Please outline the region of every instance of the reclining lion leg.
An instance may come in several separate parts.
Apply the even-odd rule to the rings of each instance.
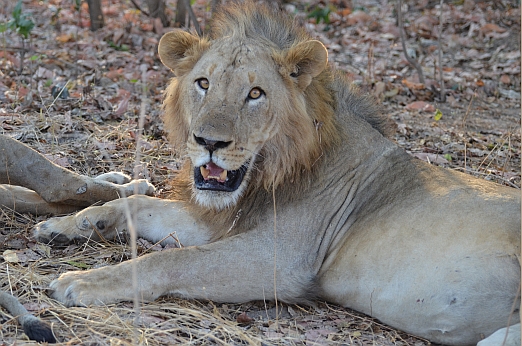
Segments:
[[[52,297],[69,306],[97,305],[132,299],[134,295],[132,280],[133,261],[139,274],[137,294],[143,301],[150,301],[167,294],[189,298],[236,303],[254,300],[266,299],[273,300],[277,289],[277,299],[289,303],[306,302],[313,289],[314,275],[305,255],[283,255],[287,249],[283,244],[275,243],[272,232],[259,232],[255,230],[205,245],[166,250],[142,256],[135,260],[92,270],[67,272],[51,283]],[[282,256],[277,256],[276,268],[274,268],[274,250]]]
[[[134,194],[152,194],[154,190],[153,186],[145,180],[139,180],[128,182],[129,178],[121,173],[112,173],[104,174],[97,178],[92,178],[80,175],[56,165],[31,148],[7,136],[0,135],[0,184],[6,184],[26,187],[34,191],[46,201],[50,203],[59,203],[85,207],[101,201],[103,202]]]
[[[138,236],[154,242],[162,242],[162,244],[175,244],[181,246],[201,245],[209,242],[211,233],[205,225],[186,212],[185,203],[180,201],[167,200],[144,196],[136,195],[128,198],[115,200],[100,206],[89,207],[74,215],[52,218],[36,225],[34,231],[37,240],[47,243],[69,243],[73,241],[100,240],[101,238],[112,239],[119,237],[120,233],[128,230],[127,215],[133,215]],[[164,220],[169,220],[168,224]]]
[[[82,208],[77,206],[59,203],[49,203],[42,199],[36,192],[20,186],[6,185],[0,184],[0,207],[6,207],[12,210],[15,210],[20,213],[31,213],[35,215],[54,214],[54,215],[71,213]]]

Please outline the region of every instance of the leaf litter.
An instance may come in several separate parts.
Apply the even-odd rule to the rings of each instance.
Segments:
[[[328,3],[295,1],[283,4],[284,8],[327,46],[331,63],[348,74],[362,89],[378,98],[395,126],[394,140],[416,158],[520,189],[520,9],[514,1],[483,2],[470,0],[446,3],[442,7],[443,32],[439,33],[440,3],[427,0],[402,5],[408,52],[420,61],[426,81],[421,85],[415,71],[404,58],[395,16],[395,2],[333,0]],[[157,197],[166,197],[173,188],[170,182],[180,167],[180,156],[167,142],[160,115],[160,107],[165,87],[172,75],[159,61],[156,50],[163,29],[127,2],[102,1],[107,26],[94,33],[88,30],[88,13],[83,2],[81,19],[71,2],[25,0],[22,6],[36,24],[25,47],[30,49],[24,56],[22,74],[17,73],[21,65],[21,37],[9,30],[3,33],[0,54],[0,131],[28,144],[61,166],[91,177],[114,169],[150,179],[158,189]],[[99,267],[118,263],[132,257],[126,239],[56,247],[35,243],[31,236],[31,228],[46,216],[21,215],[6,209],[0,211],[0,284],[3,290],[17,295],[28,309],[51,323],[59,341],[73,345],[187,344],[319,345],[332,344],[424,345],[430,342],[393,329],[357,312],[320,302],[313,307],[257,302],[241,304],[222,304],[165,297],[140,306],[139,316],[130,302],[91,308],[66,308],[46,295],[46,286],[65,271]],[[12,316],[3,313],[0,334],[1,345],[29,343]],[[210,17],[208,2],[197,0],[193,6],[200,25],[205,28]],[[161,246],[139,238],[138,254],[162,250]],[[9,20],[15,4],[10,3],[0,9],[0,23]],[[446,88],[447,103],[440,103],[440,64]],[[176,1],[167,0],[167,16],[173,18]],[[438,40],[440,34],[443,53],[442,65],[438,60]],[[137,139],[141,142],[139,166],[135,165]],[[144,113],[143,134],[138,132],[140,113]]]

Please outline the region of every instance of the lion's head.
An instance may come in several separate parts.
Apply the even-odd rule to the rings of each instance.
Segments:
[[[215,16],[210,36],[201,38],[183,31],[173,31],[163,36],[159,44],[159,54],[162,62],[174,72],[175,77],[168,88],[165,100],[165,121],[172,142],[178,147],[186,150],[193,166],[193,191],[196,201],[201,205],[219,210],[234,205],[249,188],[276,188],[281,184],[295,183],[304,173],[310,171],[329,143],[336,140],[336,128],[333,118],[334,101],[328,86],[332,76],[327,64],[328,54],[323,44],[310,38],[305,32],[283,16],[268,9],[250,4],[229,8]]]

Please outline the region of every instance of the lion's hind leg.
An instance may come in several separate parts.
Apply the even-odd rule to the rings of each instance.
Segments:
[[[82,208],[80,207],[68,204],[56,203],[50,203],[45,200],[35,192],[26,188],[18,186],[0,184],[0,208],[4,207],[22,213],[30,213],[36,215],[54,214],[53,215],[72,213]]]
[[[98,202],[105,202],[125,196],[136,194],[145,194],[150,195],[154,193],[155,189],[150,183],[143,179],[131,181],[129,177],[122,173],[114,172],[103,174],[95,178],[77,174],[53,163],[37,152],[26,145],[4,135],[0,135],[0,184],[5,184],[24,187],[33,191],[44,201],[50,204],[49,208],[53,214],[68,212],[86,207]],[[13,188],[9,191],[23,194],[14,204],[12,196],[3,197],[0,201],[20,212],[22,207],[24,212],[44,214],[44,203],[27,192]],[[32,210],[28,203],[23,201],[33,200],[36,204]],[[77,208],[65,208],[63,211],[59,204],[74,206]]]

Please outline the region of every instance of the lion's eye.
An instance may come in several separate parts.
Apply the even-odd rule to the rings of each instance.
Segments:
[[[209,88],[209,83],[208,79],[204,78],[200,78],[202,79],[198,79],[196,82],[201,89],[206,90]]]
[[[248,96],[249,96],[249,99],[253,99],[253,100],[257,99],[262,96],[264,92],[259,88],[256,87],[256,88],[251,89]]]

